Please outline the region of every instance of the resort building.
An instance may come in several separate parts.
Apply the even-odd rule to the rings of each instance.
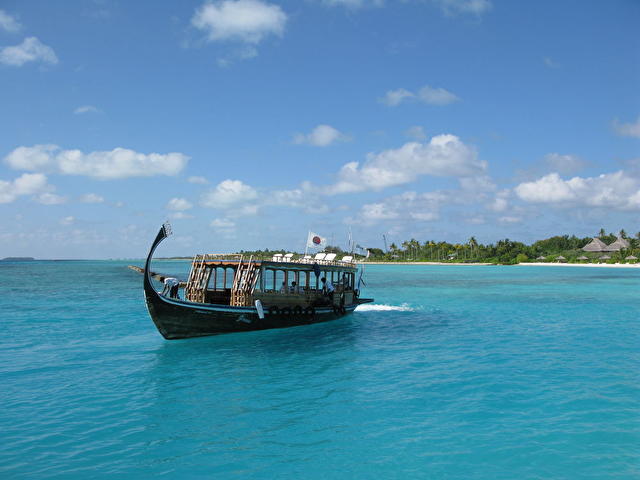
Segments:
[[[608,246],[598,238],[593,238],[592,241],[583,247],[582,250],[588,252],[615,252],[619,251],[623,249],[629,249],[630,245],[629,241],[619,236],[618,236],[616,240],[609,245]]]

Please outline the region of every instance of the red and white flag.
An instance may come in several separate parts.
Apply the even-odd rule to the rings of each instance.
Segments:
[[[309,232],[307,242],[307,248],[322,248],[326,247],[327,242],[325,237],[322,237],[313,232]]]

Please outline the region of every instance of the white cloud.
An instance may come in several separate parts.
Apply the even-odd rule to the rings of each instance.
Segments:
[[[191,176],[187,178],[187,182],[194,184],[209,184],[208,180],[204,177],[200,176]]]
[[[338,173],[338,179],[336,183],[324,189],[324,193],[334,194],[372,190],[379,190],[384,188],[411,182],[423,175],[463,177],[469,177],[482,174],[486,168],[486,162],[478,160],[475,148],[465,145],[457,136],[446,134],[435,136],[427,143],[410,142],[397,149],[387,150],[377,154],[369,154],[366,161],[361,165],[357,162],[351,162],[344,165]]]
[[[53,49],[42,43],[35,37],[27,37],[20,45],[4,47],[0,49],[0,63],[11,66],[21,66],[29,62],[39,61],[45,63],[54,64],[58,64],[58,59]]]
[[[505,216],[498,218],[498,223],[508,224],[512,224],[519,223],[523,221],[523,217],[509,216]]]
[[[577,156],[568,154],[548,153],[550,154],[545,155],[544,160],[548,167],[550,167],[552,171],[564,174],[572,174],[582,170],[585,166],[585,162]]]
[[[406,101],[419,101],[429,105],[444,106],[459,101],[459,97],[443,88],[436,88],[426,85],[415,93],[403,88],[386,92],[385,96],[378,101],[389,106],[397,106]]]
[[[415,140],[420,141],[424,140],[428,137],[427,136],[422,126],[411,126],[406,132],[405,130],[405,135]]]
[[[263,201],[270,206],[281,206],[302,209],[305,213],[314,214],[325,214],[329,212],[329,207],[323,203],[311,185],[307,183],[303,183],[302,187],[289,190],[281,190],[270,192]]]
[[[193,218],[193,215],[191,215],[181,211],[179,211],[171,214],[168,216],[172,219],[184,219]]]
[[[400,89],[387,91],[384,97],[378,100],[381,102],[389,106],[396,106],[403,102],[406,99],[411,99],[415,97],[415,94],[403,88],[398,88]]]
[[[66,216],[59,220],[60,225],[66,226],[71,225],[75,222],[75,217],[71,216]]]
[[[105,199],[101,196],[94,193],[87,193],[89,194],[85,194],[80,197],[80,201],[83,203],[89,203],[93,204],[98,203],[103,203]]]
[[[563,180],[558,173],[551,173],[535,181],[522,183],[515,187],[514,191],[523,200],[531,203],[548,204],[561,207],[602,207],[623,210],[640,208],[640,203],[635,200],[640,194],[640,180],[621,170],[610,174],[602,174],[596,177],[574,177],[568,180]]]
[[[78,107],[74,110],[74,114],[97,113],[100,113],[100,110],[96,107],[92,105],[84,105],[79,107]]]
[[[229,219],[223,218],[225,219],[215,218],[210,224],[211,227],[218,229],[234,229],[236,225],[235,222]]]
[[[440,208],[448,203],[456,201],[450,192],[442,191],[419,193],[412,191],[408,191],[398,195],[389,197],[377,202],[363,205],[360,210],[358,217],[346,219],[350,223],[368,225],[372,225],[382,221],[393,220],[396,222],[434,221],[440,218]]]
[[[330,125],[324,125],[322,124],[317,126],[308,134],[295,134],[293,141],[296,144],[306,144],[314,146],[324,147],[342,141],[347,141],[348,137]]]
[[[53,193],[46,192],[36,196],[35,199],[38,203],[45,205],[57,205],[66,203],[67,198]]]
[[[370,6],[377,7],[384,5],[384,0],[322,0],[322,4],[329,6],[341,6],[353,9]]]
[[[111,151],[96,151],[86,154],[78,150],[61,150],[57,145],[36,145],[32,147],[18,147],[5,157],[4,162],[15,170],[42,171],[58,173],[66,175],[81,175],[104,180],[138,177],[147,177],[159,175],[175,176],[183,169],[188,161],[189,157],[181,153],[159,154],[155,153],[145,154],[122,148],[116,148]]]
[[[543,61],[547,67],[552,68],[559,68],[560,66],[559,64],[549,57],[543,57]]]
[[[458,101],[459,99],[456,95],[442,88],[434,88],[427,85],[422,88],[418,91],[418,98],[423,102],[432,105],[446,105]]]
[[[479,16],[488,11],[492,8],[492,4],[490,0],[434,0],[436,4],[438,4],[445,15],[452,16],[463,14],[470,14]]]
[[[640,115],[635,122],[627,123],[621,123],[616,119],[613,124],[614,129],[618,135],[623,136],[627,136],[631,137],[640,138]]]
[[[279,6],[259,0],[225,0],[220,2],[206,3],[197,9],[191,21],[193,26],[205,32],[209,41],[237,41],[250,44],[258,44],[268,35],[282,36],[287,20],[287,16]]]
[[[211,208],[222,209],[227,209],[233,207],[239,212],[248,215],[257,212],[257,207],[245,205],[259,198],[255,189],[239,180],[234,180],[228,179],[219,183],[214,189],[207,192],[202,196],[201,201],[202,206]]]
[[[174,211],[183,211],[191,209],[194,206],[190,202],[183,198],[171,198],[167,204],[166,209]]]
[[[24,174],[12,181],[8,181],[0,180],[0,203],[11,203],[16,200],[17,197],[25,195],[31,195],[48,191],[53,188],[47,183],[47,177],[39,173],[35,174]]]
[[[21,25],[15,18],[10,15],[5,11],[0,9],[0,29],[7,31],[5,32],[13,33],[17,32],[21,29]]]

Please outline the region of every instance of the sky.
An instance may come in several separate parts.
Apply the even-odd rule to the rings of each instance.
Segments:
[[[382,248],[384,234],[390,243],[409,239],[493,242],[503,238],[527,242],[562,234],[593,236],[600,230],[640,232],[640,2],[633,0],[591,1],[417,0],[266,0],[178,1],[68,0],[64,2],[2,0],[0,10],[0,257],[31,256],[38,258],[143,258],[162,221],[170,220],[175,235],[157,250],[160,257],[265,248],[303,251],[309,229],[345,248],[350,229],[357,244]]]

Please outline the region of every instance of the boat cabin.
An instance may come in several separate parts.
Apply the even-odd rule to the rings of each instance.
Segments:
[[[235,306],[251,306],[259,299],[266,310],[273,306],[280,308],[302,309],[323,305],[351,305],[356,298],[355,291],[357,266],[351,257],[345,257],[341,260],[336,260],[334,254],[328,261],[324,255],[318,254],[315,259],[308,256],[293,260],[292,254],[274,256],[271,260],[254,260],[252,256],[247,260],[241,255],[215,255],[207,254],[194,257],[185,290],[185,300],[198,303]],[[326,279],[326,285],[320,280]]]

